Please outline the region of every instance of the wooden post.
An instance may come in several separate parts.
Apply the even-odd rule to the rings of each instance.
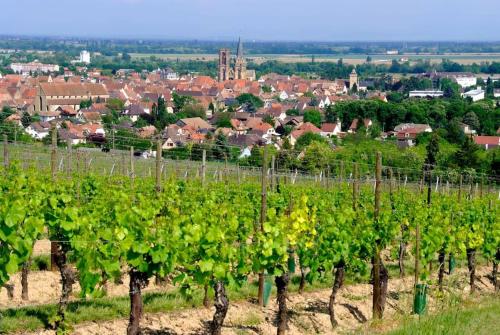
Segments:
[[[393,172],[392,168],[389,168],[388,172],[389,174],[389,190],[391,198],[393,194],[393,187],[394,189],[393,180]]]
[[[340,163],[340,182],[341,184],[344,180],[344,163],[342,160]]]
[[[112,149],[115,150],[115,128],[113,125],[112,130]]]
[[[463,177],[464,176],[460,175],[459,182],[458,197],[458,202],[462,201],[461,200],[462,187],[463,181]]]
[[[68,175],[71,175],[71,168],[72,170],[71,162],[72,156],[71,152],[72,148],[71,139],[68,139],[67,142],[67,156],[68,154],[67,161],[67,171]]]
[[[225,159],[224,174],[225,183],[227,184],[229,179],[228,174],[228,165],[227,154],[224,154]],[[222,181],[222,178],[221,179]]]
[[[4,161],[4,165],[5,169],[7,169],[9,165],[9,159],[8,142],[8,138],[7,134],[4,134],[3,137],[3,149]]]
[[[78,150],[76,150],[76,173],[79,174],[80,172],[80,151]]]
[[[157,139],[156,162],[156,190],[157,192],[161,192],[161,170],[162,150],[162,143],[161,139]]]
[[[483,176],[481,176],[480,186],[479,197],[482,198],[483,196],[483,186],[484,182],[483,180]]]
[[[56,175],[56,161],[57,139],[57,131],[56,127],[53,127],[52,130],[52,138],[51,157],[51,171],[52,179],[55,179]]]
[[[240,166],[238,162],[237,167],[237,181],[239,185],[241,183],[240,172]]]
[[[260,225],[260,229],[262,233],[264,230],[263,226],[266,220],[267,210],[267,159],[268,149],[267,144],[264,148],[263,160],[262,163],[261,186],[261,202]],[[259,306],[264,307],[264,280],[265,280],[263,270],[259,274],[258,300]]]
[[[201,175],[202,183],[203,187],[205,185],[206,171],[206,150],[203,150],[202,155],[202,167]]]
[[[420,221],[416,220],[415,237],[415,265],[414,282],[414,286],[415,290],[419,282],[419,278],[420,264],[419,260],[420,254],[420,231],[419,222]]]
[[[357,208],[357,203],[359,192],[359,168],[358,163],[354,163],[353,170],[354,170],[353,193],[353,210],[356,210]]]
[[[271,161],[271,190],[274,192],[276,189],[275,172],[275,157],[273,154]]]
[[[330,166],[331,165],[327,164],[327,168],[325,178],[325,184],[327,189],[329,189],[330,185],[330,180],[329,182],[330,176]]]
[[[132,145],[130,148],[130,176],[132,187],[134,183],[134,173],[135,175],[134,166],[134,148]]]
[[[52,127],[52,137],[51,160],[51,171],[52,181],[55,181],[56,177],[56,164],[57,136],[57,131],[56,127]],[[52,242],[51,240],[51,271],[57,271],[58,269],[56,261],[56,254],[58,253],[58,249],[59,247],[57,242]]]
[[[433,167],[429,166],[427,186],[427,203],[429,207],[431,205],[431,201],[432,185],[432,168]]]
[[[397,177],[398,179],[397,186],[399,192],[401,185],[401,174],[399,170],[399,168],[397,173],[398,177]]]
[[[382,308],[382,295],[380,281],[380,266],[381,268],[380,259],[380,252],[378,242],[377,240],[375,243],[375,250],[373,271],[374,275],[373,294],[373,300],[372,311],[373,319],[381,319],[383,311]],[[381,153],[377,152],[376,156],[375,191],[374,221],[377,226],[380,212],[381,182],[382,168],[382,160]]]

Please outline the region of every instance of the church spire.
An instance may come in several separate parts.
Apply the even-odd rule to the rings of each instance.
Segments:
[[[241,37],[239,37],[237,52],[237,58],[243,58],[243,43],[241,39]]]

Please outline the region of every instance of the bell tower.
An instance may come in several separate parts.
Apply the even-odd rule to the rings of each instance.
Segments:
[[[243,51],[243,44],[241,40],[241,38],[239,38],[238,44],[236,62],[235,60],[234,77],[236,79],[246,79],[247,68],[246,61],[244,58]]]
[[[358,75],[354,68],[349,77],[349,88],[352,90],[354,87],[355,84],[357,89],[359,86]]]
[[[219,50],[219,62],[218,66],[219,70],[218,78],[219,82],[222,82],[228,80],[230,76],[230,64],[231,66],[230,50],[228,49],[223,49]]]

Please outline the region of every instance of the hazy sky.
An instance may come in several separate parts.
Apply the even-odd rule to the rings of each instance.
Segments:
[[[323,40],[327,41],[352,40],[500,40],[500,0],[206,0],[2,0],[0,23],[0,34],[45,35],[96,37],[131,37],[173,39],[234,39],[239,35],[248,40]]]

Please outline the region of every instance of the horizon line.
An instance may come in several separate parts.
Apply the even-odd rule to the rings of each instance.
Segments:
[[[221,43],[238,41],[238,36],[235,35],[234,39],[229,39],[229,37],[222,37],[218,38],[214,37],[208,38],[178,37],[173,37],[169,38],[149,36],[150,37],[130,36],[94,36],[72,35],[40,34],[6,34],[0,33],[0,39],[5,38],[21,38],[25,39],[34,38],[44,38],[66,40],[70,39],[81,40],[111,40],[134,41],[150,41],[179,42],[217,42]],[[500,43],[500,40],[480,39],[475,40],[465,39],[413,39],[375,40],[351,39],[341,40],[315,40],[299,39],[295,40],[289,39],[264,39],[248,38],[242,37],[242,41],[246,43],[270,43],[274,42],[289,43],[493,43]]]

